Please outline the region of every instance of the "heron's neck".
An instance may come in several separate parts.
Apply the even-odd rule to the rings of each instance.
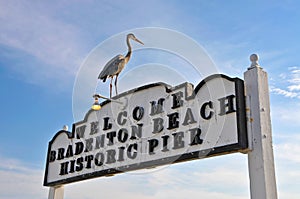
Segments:
[[[131,56],[132,50],[130,43],[129,38],[127,38],[126,43],[127,41],[128,51],[125,57],[126,63],[128,62]]]

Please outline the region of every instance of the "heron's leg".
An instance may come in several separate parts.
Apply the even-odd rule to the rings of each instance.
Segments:
[[[117,86],[118,74],[116,75],[115,84],[115,89],[116,95],[118,95],[117,88]]]
[[[112,98],[112,85],[113,77],[111,77],[110,88],[110,98]]]

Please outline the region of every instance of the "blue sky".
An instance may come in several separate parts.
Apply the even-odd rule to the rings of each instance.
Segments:
[[[299,145],[300,137],[300,72],[299,57],[300,47],[299,2],[290,0],[278,1],[239,1],[235,0],[221,1],[111,1],[30,1],[0,0],[0,72],[1,103],[0,176],[0,198],[47,198],[48,189],[42,186],[43,173],[48,142],[59,129],[65,124],[71,125],[74,121],[73,116],[73,90],[80,68],[93,49],[106,40],[115,35],[123,34],[138,28],[151,27],[165,28],[177,31],[191,38],[204,48],[221,73],[242,78],[243,74],[250,65],[249,56],[253,53],[258,53],[260,57],[259,63],[269,75],[269,79],[275,163],[279,198],[300,198],[300,172],[300,149]],[[247,171],[247,156],[242,154],[235,154],[175,165],[165,168],[158,168],[152,172],[124,174],[110,178],[101,178],[71,185],[65,187],[65,198],[97,198],[100,194],[104,198],[114,198],[122,196],[124,198],[187,198],[196,198],[200,195],[204,198],[249,198],[249,183]],[[166,55],[149,50],[144,52],[138,51],[125,70],[124,75],[142,61],[160,63],[166,66]],[[144,60],[136,61],[139,53],[145,56]],[[156,55],[153,62],[150,55]],[[174,62],[170,62],[168,66],[171,67]],[[139,34],[141,41],[143,35]],[[118,187],[120,191],[114,191]],[[180,189],[178,193],[174,191]]]

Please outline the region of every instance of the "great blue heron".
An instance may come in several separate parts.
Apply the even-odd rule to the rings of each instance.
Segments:
[[[100,74],[99,73],[98,79],[104,80],[102,81],[105,82],[108,77],[111,78],[110,87],[110,99],[112,96],[112,85],[113,77],[116,76],[115,81],[115,87],[116,95],[118,94],[117,89],[117,82],[118,76],[128,62],[130,58],[132,53],[132,49],[130,43],[130,39],[131,39],[144,45],[143,42],[142,42],[135,37],[134,34],[130,33],[129,35],[128,33],[126,40],[128,48],[128,51],[124,58],[123,54],[122,56],[121,54],[116,56],[109,61],[104,67]]]

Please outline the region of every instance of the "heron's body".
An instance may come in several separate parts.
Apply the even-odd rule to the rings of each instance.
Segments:
[[[122,55],[117,55],[108,62],[103,69],[99,75],[98,79],[104,80],[102,81],[105,82],[108,77],[111,78],[114,76],[118,75],[123,69],[124,68],[126,63],[125,61],[125,57]]]
[[[111,78],[110,89],[110,98],[112,94],[112,85],[113,77],[116,76],[115,81],[115,85],[116,95],[117,93],[117,80],[118,76],[130,59],[132,52],[132,50],[129,39],[130,40],[131,39],[140,43],[143,44],[143,43],[136,38],[133,34],[128,34],[126,40],[128,48],[128,51],[126,55],[124,56],[120,54],[111,59],[104,67],[100,74],[99,73],[98,79],[104,80],[102,81],[105,82],[107,78]]]

